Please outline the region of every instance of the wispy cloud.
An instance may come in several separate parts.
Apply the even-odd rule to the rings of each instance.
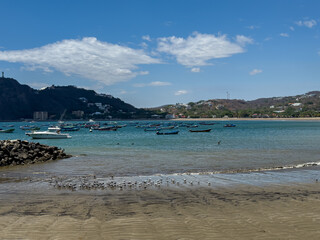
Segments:
[[[248,73],[251,75],[255,75],[263,72],[262,71],[261,69],[254,69]]]
[[[146,41],[151,41],[151,39],[149,35],[144,35],[146,36],[142,36],[142,39]]]
[[[279,35],[282,37],[289,37],[289,34],[285,33],[280,33]]]
[[[312,19],[313,20],[310,20],[298,21],[294,23],[299,26],[304,26],[310,28],[311,28],[317,25],[317,21]]]
[[[33,88],[38,89],[40,89],[45,88],[51,85],[48,85],[50,84],[39,82],[34,82],[27,84]]]
[[[153,81],[155,82],[147,83],[139,83],[132,85],[135,87],[145,87],[150,86],[155,87],[166,86],[173,85],[169,82],[165,82],[157,81]]]
[[[172,85],[170,84],[172,83],[168,82],[154,81],[156,82],[152,82],[148,85],[153,86],[165,86]]]
[[[192,72],[196,73],[200,72],[200,68],[192,68],[191,71]]]
[[[189,92],[186,90],[178,90],[180,91],[176,91],[174,95],[178,96],[181,95],[187,94]]]
[[[222,35],[214,36],[216,35],[195,33],[185,39],[173,36],[169,37],[159,38],[158,41],[158,51],[170,54],[175,56],[178,63],[188,67],[200,66],[209,65],[208,61],[212,59],[219,58],[224,58],[232,56],[232,55],[245,52],[244,45],[254,42],[252,39],[244,36],[237,36],[235,41],[230,41],[226,35]]]
[[[258,26],[252,25],[245,27],[251,30],[257,29],[261,27]]]
[[[89,37],[78,40],[65,40],[37,48],[31,49],[11,51],[0,51],[0,60],[4,61],[25,63],[27,69],[32,71],[38,69],[48,72],[54,70],[59,71],[67,75],[77,75],[84,78],[98,81],[106,85],[110,85],[119,82],[128,80],[138,75],[147,73],[135,71],[139,65],[160,63],[160,60],[150,56],[142,50],[133,49],[128,47],[118,45],[100,41],[93,37]]]

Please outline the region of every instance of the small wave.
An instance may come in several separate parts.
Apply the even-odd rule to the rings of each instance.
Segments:
[[[247,169],[226,170],[216,171],[195,172],[178,173],[168,174],[171,175],[179,176],[188,175],[194,175],[192,176],[201,175],[221,174],[226,174],[245,173],[256,172],[273,171],[282,170],[293,169],[304,168],[309,167],[320,166],[320,162],[306,162],[308,163],[303,163],[295,165],[290,165],[271,167],[267,168]],[[164,175],[169,175],[167,174],[155,174],[159,176]]]

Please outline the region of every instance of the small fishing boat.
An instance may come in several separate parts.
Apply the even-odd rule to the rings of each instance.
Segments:
[[[179,131],[162,132],[158,131],[157,131],[156,134],[159,135],[174,135],[179,133]]]
[[[40,130],[40,127],[39,127],[32,125],[27,125],[23,126],[20,126],[20,129],[23,130],[27,130],[31,131]]]
[[[188,125],[187,128],[197,128],[199,126],[197,125]]]
[[[11,133],[16,129],[0,129],[0,133]]]
[[[212,130],[210,129],[206,129],[202,130],[189,130],[189,132],[209,132]]]
[[[61,131],[79,131],[80,129],[80,127],[71,125],[67,125],[59,127],[61,128]]]
[[[99,128],[94,128],[94,130],[105,131],[117,131],[118,128],[114,127],[101,127]]]
[[[228,124],[224,125],[224,127],[236,127],[236,125],[234,124]]]
[[[164,126],[159,128],[162,130],[168,130],[173,129],[176,127],[174,126]]]

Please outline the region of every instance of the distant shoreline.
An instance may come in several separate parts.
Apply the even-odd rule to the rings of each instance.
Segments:
[[[308,118],[188,118],[170,119],[173,121],[320,121],[320,117],[312,117]]]
[[[108,121],[112,122],[119,121],[320,121],[320,117],[311,117],[307,118],[305,117],[303,118],[187,118],[165,119],[108,119],[110,120],[104,119],[96,119],[93,121]],[[0,120],[0,122],[22,122],[29,123],[33,121],[35,122],[33,123],[42,122],[57,122],[60,120],[41,120],[35,121],[31,119],[27,121],[15,120]],[[85,122],[90,120],[88,119],[72,119],[68,120],[65,120],[65,122]]]

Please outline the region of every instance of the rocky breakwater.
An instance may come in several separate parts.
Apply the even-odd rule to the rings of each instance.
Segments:
[[[71,157],[71,155],[67,155],[64,150],[54,146],[49,146],[38,143],[19,140],[0,140],[0,166],[18,165],[31,164],[53,160],[62,159],[66,158]]]

